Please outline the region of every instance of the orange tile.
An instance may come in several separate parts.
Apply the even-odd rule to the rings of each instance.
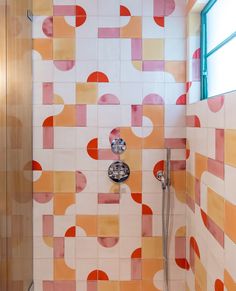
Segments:
[[[195,154],[195,175],[197,179],[201,180],[201,176],[203,173],[203,172],[207,171],[207,157],[204,156],[200,154],[196,153]]]
[[[142,38],[142,17],[140,16],[131,16],[130,19],[129,23],[125,26],[120,29],[120,32],[121,38]]]
[[[143,43],[142,47],[143,51],[143,60],[163,60],[164,58],[164,40],[162,39],[143,39]]]
[[[192,174],[187,171],[186,176],[186,189],[187,195],[191,197],[194,201],[195,199],[195,178]]]
[[[236,130],[225,130],[225,162],[226,164],[231,166],[236,167]]]
[[[203,265],[198,257],[198,256],[195,255],[195,284],[197,287],[198,285],[200,289],[199,290],[203,291],[207,291],[207,275],[205,267]]]
[[[141,291],[141,281],[120,281],[120,291]]]
[[[142,154],[141,150],[137,149],[138,150],[132,149],[127,149],[121,156],[121,160],[123,161],[129,165],[131,171],[142,171]]]
[[[162,258],[162,237],[143,237],[142,240],[142,258],[147,259],[155,259]]]
[[[75,178],[75,172],[61,172],[57,171],[59,172],[54,172],[54,192],[57,193],[67,193],[65,192],[73,193],[76,191]]]
[[[143,105],[143,115],[149,118],[151,121],[153,125],[153,126],[157,126],[162,127],[164,126],[164,106],[162,105]]]
[[[234,205],[228,201],[226,199],[225,202],[225,233],[235,244],[236,242],[236,228],[233,222],[236,222],[236,205]]]
[[[120,128],[120,136],[125,140],[127,145],[127,149],[141,149],[142,147],[142,138],[135,135],[131,128],[129,127],[124,127]]]
[[[33,42],[33,50],[37,51],[41,56],[43,60],[52,60],[53,58],[53,44],[52,39],[34,39]]]
[[[137,193],[141,193],[142,191],[142,173],[141,171],[133,172],[135,171],[131,172],[129,178],[125,182],[129,187],[131,191],[132,192]]]
[[[36,16],[49,16],[53,15],[53,0],[43,0],[37,1],[39,0],[33,0],[33,14]]]
[[[54,184],[54,176],[52,171],[43,171],[42,174],[39,179],[34,182],[33,184],[33,188],[34,192],[53,192]]]
[[[73,39],[67,38],[69,39],[63,38],[54,38],[53,41],[53,59],[56,60],[75,60],[75,40]]]
[[[142,279],[145,280],[152,280],[154,276],[158,271],[162,270],[163,266],[163,260],[161,259],[142,259]],[[148,289],[143,289],[146,290],[150,290]]]
[[[105,237],[118,237],[119,235],[119,217],[116,215],[102,215],[98,216],[98,236]]]
[[[76,103],[79,104],[97,104],[98,92],[98,84],[94,83],[77,83],[76,86]]]
[[[213,189],[208,188],[207,197],[207,213],[214,222],[223,230],[224,230],[224,221],[225,215],[224,210],[225,212],[225,207],[224,202],[225,202],[224,198],[212,190]]]
[[[98,281],[98,291],[120,291],[119,286],[119,282],[117,281]]]
[[[65,259],[54,259],[54,280],[74,280],[76,279],[76,275],[75,270],[72,269],[68,266],[66,264],[64,260]]]
[[[141,281],[142,287],[142,289],[140,290],[147,291],[157,291],[161,289],[157,289],[154,285],[153,280],[143,280]]]
[[[224,280],[225,286],[227,289],[227,291],[232,291],[236,290],[236,281],[235,281],[227,270],[225,270],[224,273]]]
[[[97,216],[95,215],[77,215],[76,218],[76,225],[82,228],[85,232],[87,236],[97,236]]]
[[[65,21],[65,17],[63,16],[54,16],[53,19],[53,34],[54,38],[75,38],[75,27],[74,27],[70,25]]]
[[[171,171],[171,184],[175,190],[175,193],[176,197],[180,202],[185,203],[186,201],[186,175],[185,171]]]
[[[164,148],[164,127],[157,127],[155,126],[152,131],[151,134],[143,139],[143,148],[146,149],[160,149]]]
[[[72,127],[76,126],[76,107],[73,105],[64,105],[63,111],[54,117],[54,126],[68,127]]]
[[[72,205],[75,204],[75,194],[73,193],[61,193],[57,194],[54,194],[54,215],[64,215],[66,211],[67,208]]]

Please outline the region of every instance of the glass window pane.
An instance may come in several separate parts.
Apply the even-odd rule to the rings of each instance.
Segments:
[[[207,52],[211,51],[214,47],[220,43],[234,32],[236,31],[236,15],[235,17],[236,9],[236,0],[218,0],[213,6],[207,14],[206,16],[207,18]]]
[[[236,89],[236,59],[235,55],[236,49],[236,37],[230,41],[230,42],[214,53],[207,59],[208,73],[208,95],[209,97],[231,91]]]

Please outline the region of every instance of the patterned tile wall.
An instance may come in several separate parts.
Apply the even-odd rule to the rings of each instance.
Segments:
[[[186,274],[186,290],[191,291],[199,290],[204,291],[236,291],[236,271],[235,267],[236,257],[236,233],[234,224],[236,220],[236,195],[234,181],[236,174],[236,120],[234,110],[236,103],[236,92],[230,93],[194,103],[200,97],[199,90],[199,60],[200,54],[199,43],[199,11],[204,1],[189,1],[192,8],[188,16],[188,55],[189,59],[188,66],[188,99],[191,104],[187,105],[187,114],[186,118],[187,128],[187,193],[186,197],[187,207],[186,211],[187,233],[186,252],[190,267]]]
[[[172,148],[172,193],[170,256],[170,270],[171,290],[185,290],[185,269],[189,268],[185,253],[186,238],[185,219],[185,208],[186,132],[185,128],[186,90],[185,0],[90,0],[34,0],[34,26],[33,30],[34,46],[34,192],[34,278],[36,291],[128,291],[154,291],[163,290],[163,273],[161,219],[161,205],[162,193],[160,185],[153,175],[164,166],[165,148]],[[123,160],[132,168],[128,182],[119,185],[112,183],[107,176],[108,166],[115,160]],[[111,152],[110,143],[114,137],[121,137],[127,141],[127,151],[119,157]]]

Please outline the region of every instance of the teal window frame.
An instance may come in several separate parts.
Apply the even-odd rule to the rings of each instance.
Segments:
[[[200,37],[201,59],[200,64],[201,80],[200,79],[201,86],[201,100],[203,100],[209,98],[208,93],[208,77],[207,62],[207,58],[213,54],[221,48],[231,40],[236,37],[236,32],[232,33],[231,35],[227,37],[210,51],[208,53],[207,50],[207,14],[218,0],[210,0],[201,12],[201,22]],[[220,93],[224,93],[226,92],[222,92]]]

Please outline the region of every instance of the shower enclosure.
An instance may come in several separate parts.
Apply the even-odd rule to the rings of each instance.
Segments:
[[[32,227],[32,116],[32,94],[31,89],[32,85],[31,56],[32,39],[31,32],[31,24],[27,17],[27,9],[31,9],[31,2],[27,0],[18,1],[16,0],[0,0],[0,37],[1,41],[0,50],[0,291],[24,291],[29,290],[32,282],[32,244],[33,240]]]

